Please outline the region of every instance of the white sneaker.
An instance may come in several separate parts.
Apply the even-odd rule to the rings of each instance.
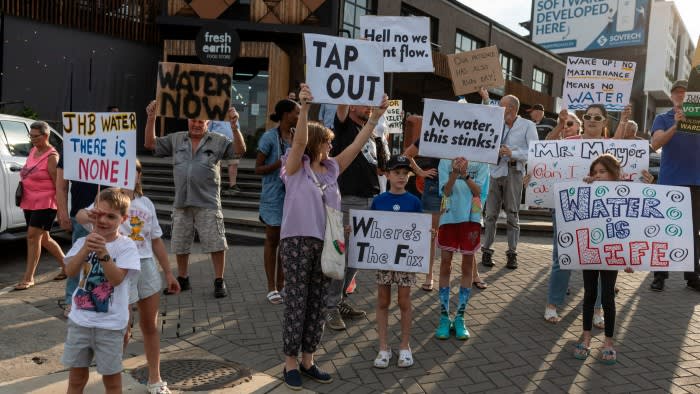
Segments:
[[[414,363],[411,350],[410,347],[407,349],[400,349],[398,363],[398,367],[402,368],[406,368],[412,366]]]
[[[160,381],[155,383],[149,384],[147,384],[147,391],[151,394],[171,394],[171,392],[168,388],[167,386],[167,382]]]
[[[374,361],[374,367],[383,369],[388,367],[390,361],[392,357],[392,353],[390,349],[386,350],[381,350],[379,351],[377,356]]]

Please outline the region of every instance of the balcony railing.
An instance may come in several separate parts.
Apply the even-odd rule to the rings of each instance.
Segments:
[[[7,15],[30,19],[37,21],[101,34],[105,34],[124,39],[149,43],[157,43],[159,39],[158,27],[155,23],[155,19],[158,14],[161,1],[157,0],[0,0],[0,12]]]

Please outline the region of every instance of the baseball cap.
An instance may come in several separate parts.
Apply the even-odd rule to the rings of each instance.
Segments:
[[[386,166],[387,171],[388,170],[393,170],[401,168],[405,168],[409,170],[411,170],[410,163],[409,159],[405,156],[401,155],[396,155],[398,156],[392,156],[389,160]]]
[[[683,88],[687,90],[688,86],[688,84],[687,80],[678,80],[674,82],[672,86],[671,91],[672,92],[677,88]]]

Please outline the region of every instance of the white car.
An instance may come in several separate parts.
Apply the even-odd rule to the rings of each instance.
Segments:
[[[21,209],[15,205],[15,193],[20,177],[19,173],[25,163],[32,145],[29,138],[29,127],[35,120],[11,115],[0,114],[0,239],[9,239],[25,236],[26,226],[24,215]],[[60,153],[62,150],[62,136],[51,127],[49,141]]]

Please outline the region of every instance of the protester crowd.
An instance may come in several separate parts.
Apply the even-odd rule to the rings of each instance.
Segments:
[[[263,176],[259,218],[265,225],[264,264],[268,302],[284,305],[282,340],[285,384],[293,389],[301,389],[304,377],[326,384],[334,379],[313,361],[326,324],[333,330],[345,330],[347,321],[367,314],[349,302],[348,293],[357,270],[346,265],[341,280],[325,276],[321,258],[327,245],[327,212],[340,211],[345,226],[349,225],[349,209],[429,213],[432,217],[431,258],[440,250],[435,338],[468,340],[468,304],[473,287],[483,290],[488,286],[479,278],[476,256],[479,251],[485,268],[504,263],[511,271],[518,268],[519,215],[523,186],[530,178],[527,165],[529,143],[539,140],[580,139],[636,139],[637,126],[628,107],[622,112],[615,134],[607,135],[608,113],[603,105],[590,105],[581,116],[564,109],[556,120],[544,118],[544,106],[533,105],[529,120],[520,116],[520,100],[511,94],[502,97],[499,105],[504,108],[504,123],[497,164],[487,164],[460,157],[450,160],[419,156],[421,137],[398,156],[388,157],[382,116],[388,105],[386,94],[378,107],[322,104],[317,121],[309,119],[313,93],[306,84],[277,103],[269,118],[278,125],[263,133],[257,146],[255,172]],[[34,285],[34,272],[43,246],[62,267],[56,280],[66,279],[68,330],[63,361],[70,369],[69,392],[81,392],[87,381],[88,367],[95,358],[107,392],[120,392],[121,353],[128,340],[129,305],[137,304],[149,372],[148,392],[170,393],[160,376],[157,319],[160,292],[170,295],[190,289],[188,262],[196,230],[202,251],[210,254],[214,269],[213,296],[219,298],[229,295],[223,274],[227,245],[221,203],[220,163],[235,165],[246,149],[236,110],[231,106],[226,124],[216,126],[230,131],[229,135],[213,133],[209,120],[188,119],[188,130],[155,137],[155,102],[146,107],[145,147],[158,156],[172,156],[175,187],[171,250],[176,255],[177,271],[173,275],[153,203],[141,191],[139,165],[135,190],[104,188],[98,193],[98,185],[64,180],[62,159],[48,142],[48,126],[42,122],[32,124],[30,134],[33,148],[21,174],[25,190],[18,200],[27,220],[27,271],[15,288],[22,291]],[[676,131],[688,82],[678,80],[671,89],[674,107],[654,120],[650,150],[663,148],[659,184],[690,186],[693,209],[695,271],[685,273],[688,287],[699,291],[700,172],[686,166],[697,147],[696,138]],[[397,284],[401,331],[397,367],[410,367],[414,361],[409,341],[412,315],[410,290],[417,285],[416,273],[376,270],[378,351],[374,367],[389,368],[393,355],[387,336],[392,286]],[[579,359],[589,357],[592,326],[606,330],[601,360],[611,365],[618,358],[613,343],[617,271],[584,270],[583,333],[572,354]],[[544,319],[554,325],[560,320],[556,310],[565,302],[571,270],[561,270],[555,238]],[[621,180],[620,161],[606,153],[593,159],[585,183]],[[47,232],[57,214],[61,227],[72,232],[74,244],[65,256]],[[497,220],[502,209],[506,212],[506,259],[493,255]],[[461,271],[455,312],[451,315],[451,269],[455,254],[461,255]],[[425,180],[420,198],[407,191],[408,179],[414,174]],[[662,291],[668,272],[655,272],[651,290]],[[421,290],[433,291],[433,257]],[[645,170],[643,180],[650,184],[656,180]],[[481,89],[483,104],[488,105],[488,91]],[[68,212],[68,189],[71,196],[71,208]],[[227,187],[236,191],[235,180]],[[158,267],[164,272],[164,286]]]

